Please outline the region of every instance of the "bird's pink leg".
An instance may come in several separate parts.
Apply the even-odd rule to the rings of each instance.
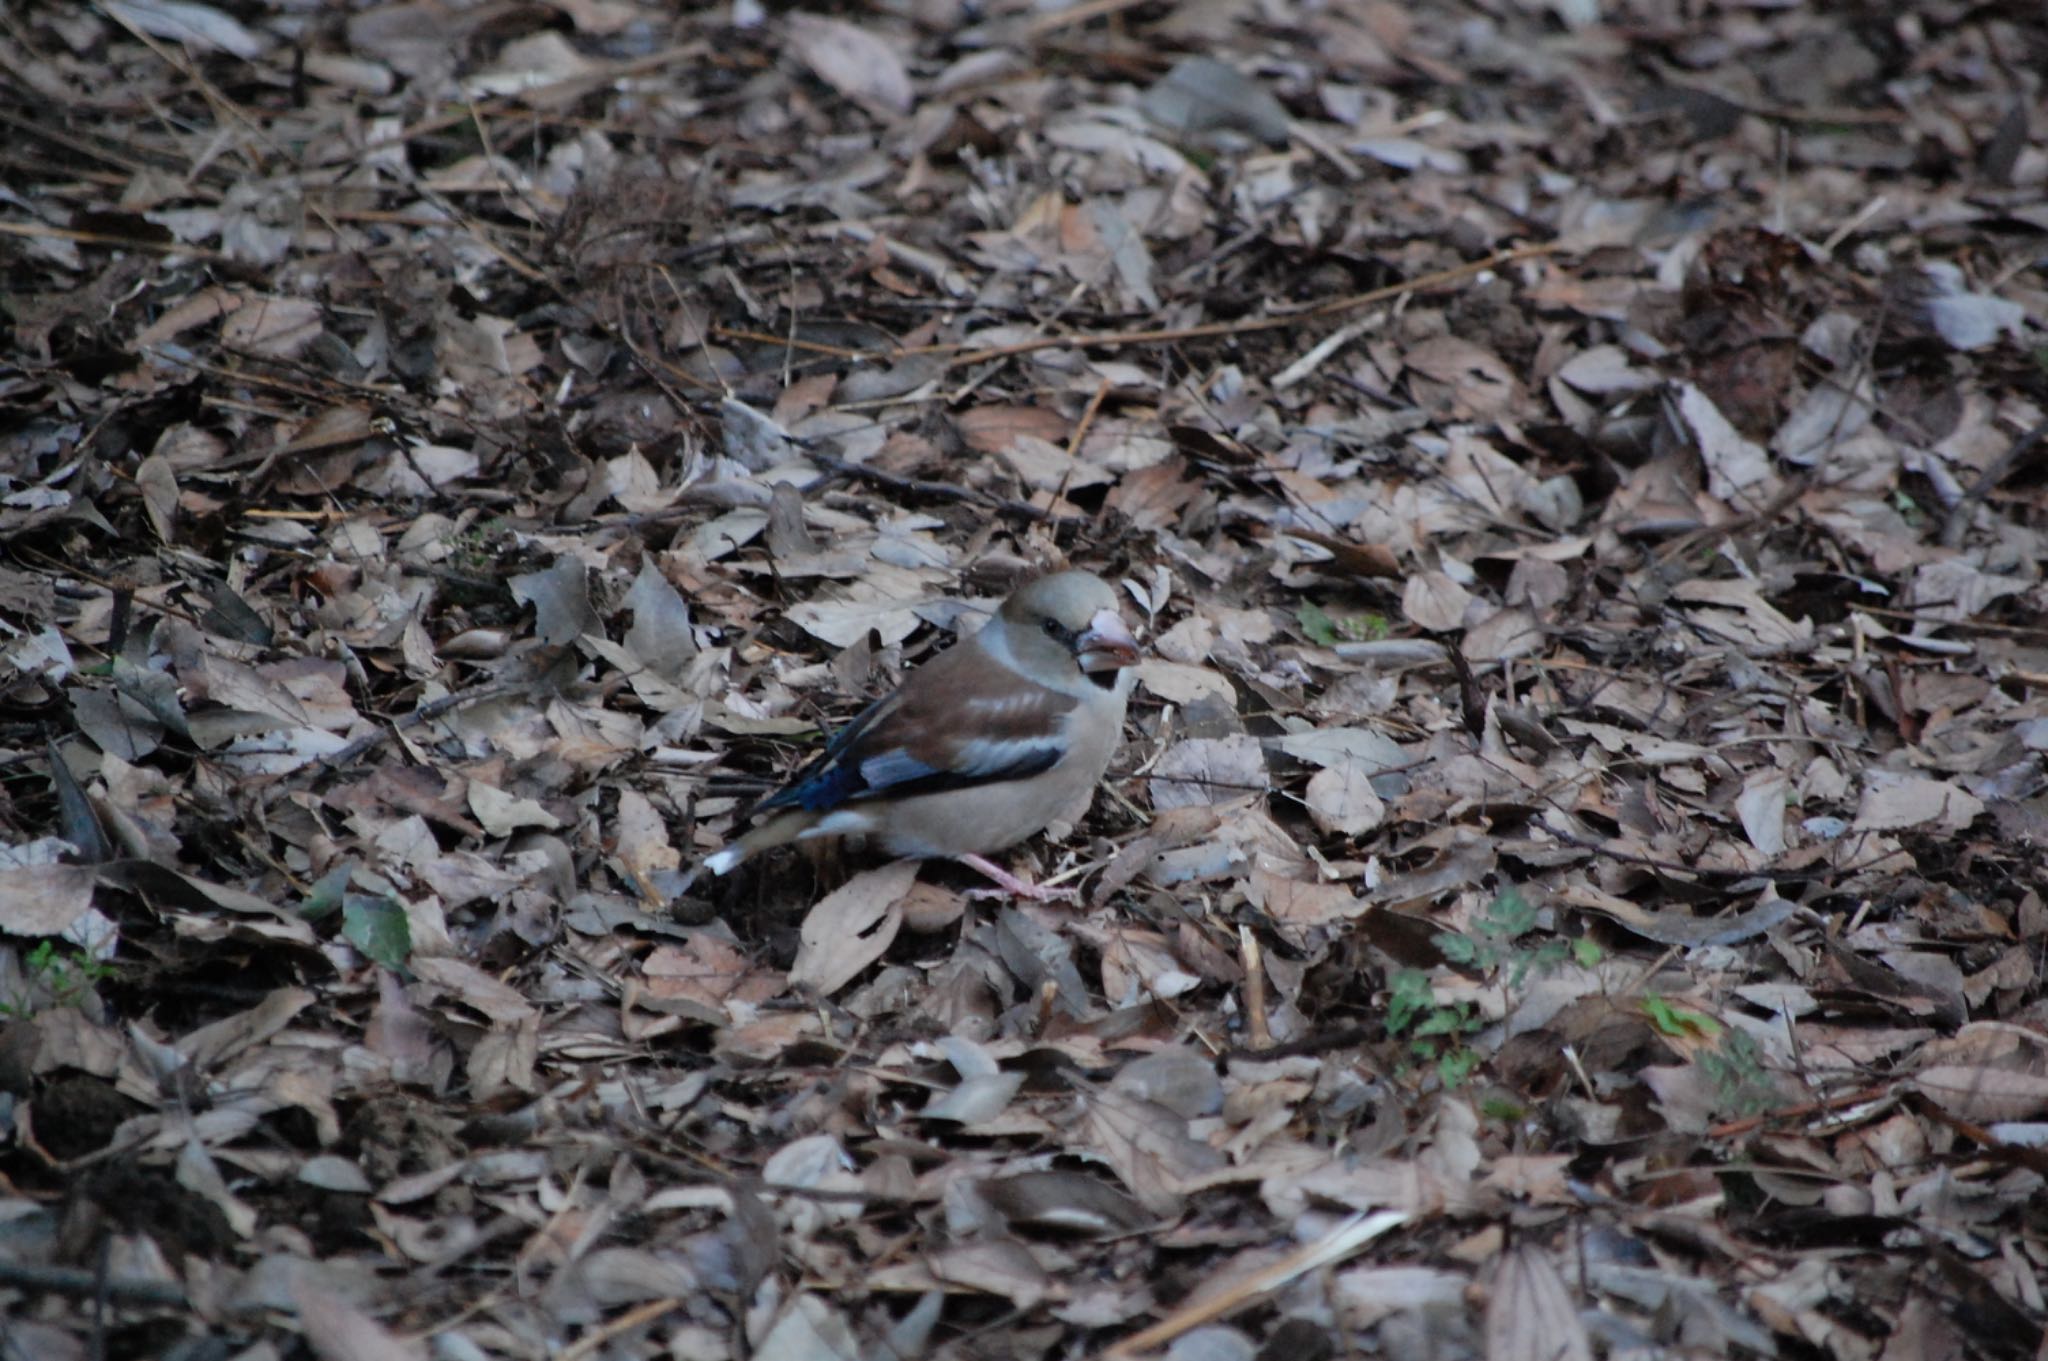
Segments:
[[[980,873],[1000,887],[996,889],[976,889],[967,891],[967,898],[1017,897],[1036,902],[1059,900],[1079,903],[1080,897],[1079,888],[1069,887],[1054,888],[1035,884],[1017,877],[980,855],[966,854],[954,858]]]

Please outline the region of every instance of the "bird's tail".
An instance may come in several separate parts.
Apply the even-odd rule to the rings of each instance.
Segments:
[[[818,820],[816,815],[808,812],[793,812],[772,819],[747,833],[721,850],[704,859],[702,867],[721,877],[761,851],[793,841]]]

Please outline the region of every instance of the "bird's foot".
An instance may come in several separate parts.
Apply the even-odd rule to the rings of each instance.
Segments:
[[[981,856],[971,854],[955,857],[992,881],[999,887],[967,890],[964,896],[970,900],[1016,898],[1037,902],[1061,901],[1079,904],[1081,891],[1076,887],[1054,887],[1037,884],[1021,879]]]

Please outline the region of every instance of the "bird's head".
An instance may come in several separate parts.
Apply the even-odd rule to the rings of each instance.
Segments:
[[[1020,587],[1001,607],[998,617],[1008,632],[1008,644],[1019,661],[1034,670],[1042,666],[1051,674],[1079,672],[1105,689],[1115,687],[1119,671],[1139,661],[1138,645],[1122,618],[1116,591],[1099,577],[1084,571],[1066,571],[1039,578]]]

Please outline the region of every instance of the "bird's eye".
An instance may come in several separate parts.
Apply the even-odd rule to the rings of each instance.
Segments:
[[[1047,636],[1057,638],[1061,636],[1064,631],[1056,619],[1048,617],[1042,621],[1042,630]]]

